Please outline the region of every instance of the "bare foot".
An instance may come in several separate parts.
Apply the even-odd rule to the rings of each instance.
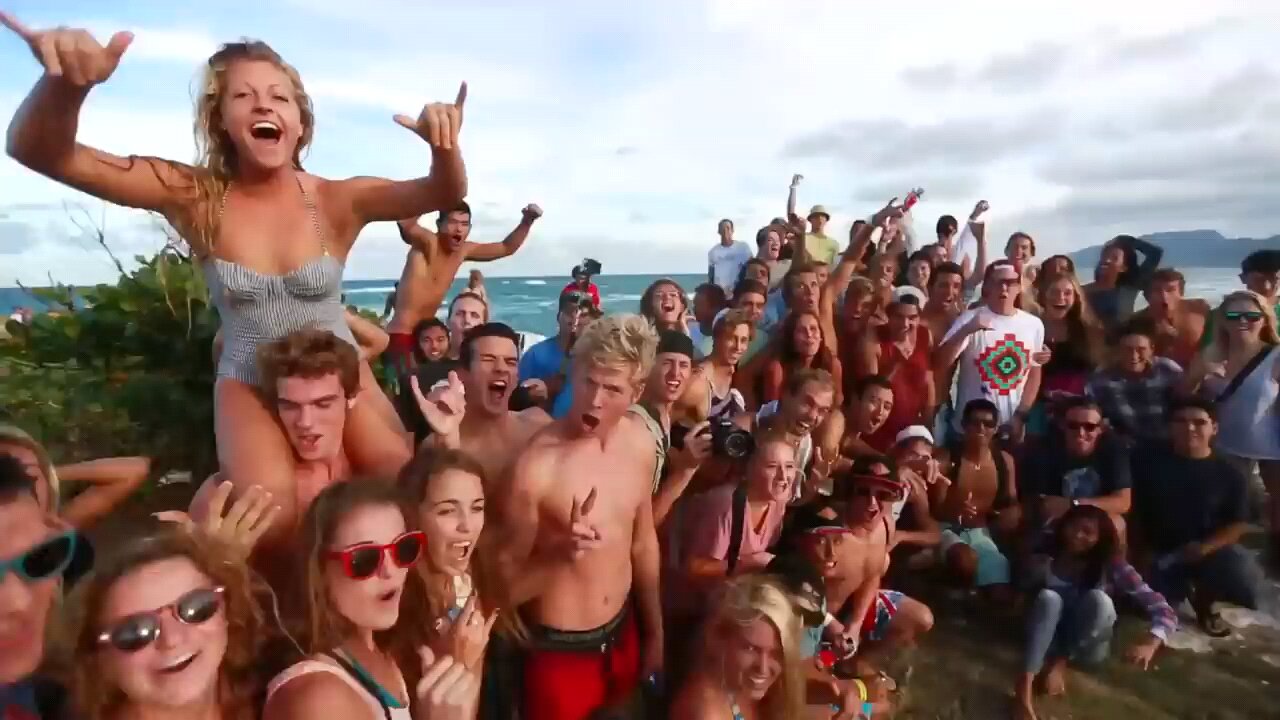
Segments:
[[[1046,695],[1053,697],[1056,696],[1063,696],[1066,692],[1066,684],[1065,680],[1066,672],[1066,660],[1056,660],[1046,669],[1043,680],[1043,685]]]
[[[1031,698],[1016,698],[1011,713],[1013,720],[1039,720],[1035,712]]]

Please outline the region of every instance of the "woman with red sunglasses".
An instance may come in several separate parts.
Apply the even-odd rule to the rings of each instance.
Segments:
[[[304,648],[310,655],[274,678],[269,685],[263,720],[308,720],[324,716],[350,720],[410,720],[410,693],[391,651],[386,632],[397,624],[405,584],[417,577],[411,570],[422,554],[427,539],[421,531],[410,530],[397,495],[392,485],[363,479],[332,485],[321,492],[304,516],[299,542],[303,586],[306,590]],[[429,651],[422,652],[423,673],[415,694],[430,718],[472,718],[478,678],[446,655],[436,660]]]
[[[79,716],[88,720],[115,720],[130,717],[189,719],[255,720],[262,679],[258,671],[265,632],[262,615],[254,598],[249,573],[243,562],[175,526],[130,542],[105,567],[99,567],[86,588],[83,619],[76,634],[74,684]]]

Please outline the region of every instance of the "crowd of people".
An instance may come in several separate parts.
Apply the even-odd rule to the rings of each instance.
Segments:
[[[842,248],[824,206],[796,214],[799,174],[792,179],[785,213],[758,229],[755,252],[734,237],[734,221],[720,220],[705,282],[690,294],[671,278],[652,283],[636,308],[603,308],[585,261],[558,299],[555,335],[527,349],[515,329],[493,319],[480,277],[443,305],[460,264],[517,253],[543,211],[531,203],[503,242],[474,243],[459,138],[467,93],[396,120],[429,144],[430,174],[414,180],[324,179],[301,169],[315,120],[299,74],[263,42],[228,43],[208,60],[196,99],[198,163],[110,154],[77,141],[77,118],[92,86],[110,78],[133,38],[119,32],[102,45],[83,29],[32,30],[0,13],[45,70],[9,126],[8,154],[35,172],[108,201],[162,213],[197,255],[223,324],[214,392],[219,472],[201,484],[187,511],[166,513],[115,547],[92,548],[84,534],[148,476],[145,458],[115,458],[59,469],[29,435],[6,427],[0,437],[0,712],[7,718],[412,718],[423,720],[664,717],[727,720],[885,717],[898,697],[890,659],[931,632],[935,612],[987,611],[1025,619],[1023,662],[1010,680],[1015,718],[1036,718],[1035,695],[1064,693],[1067,667],[1107,658],[1121,600],[1143,612],[1149,628],[1122,653],[1145,669],[1177,628],[1184,599],[1207,635],[1227,635],[1221,603],[1257,608],[1264,569],[1240,540],[1258,517],[1280,553],[1280,343],[1276,323],[1280,249],[1245,257],[1241,282],[1217,307],[1185,295],[1183,275],[1160,264],[1161,248],[1129,235],[1108,242],[1088,284],[1065,255],[1037,261],[1034,236],[1014,232],[1000,257],[988,253],[984,201],[961,222],[944,214],[927,244],[915,233],[911,208],[920,191],[853,222]],[[344,313],[340,294],[344,261],[363,226],[396,221],[409,251],[385,329]],[[49,627],[66,627],[67,648],[44,647]],[[87,491],[60,503],[66,481],[90,483]],[[393,379],[387,389],[375,382],[374,363]],[[433,231],[418,220],[438,211]]]

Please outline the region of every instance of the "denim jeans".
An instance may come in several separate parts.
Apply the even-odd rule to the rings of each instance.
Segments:
[[[1250,609],[1258,609],[1260,588],[1262,583],[1263,571],[1251,553],[1239,545],[1229,545],[1203,558],[1195,564],[1188,565],[1179,561],[1163,566],[1158,562],[1153,565],[1149,582],[1153,589],[1162,594],[1171,606],[1175,607],[1189,597],[1193,584],[1205,603],[1222,601]]]
[[[1099,664],[1108,657],[1113,627],[1117,617],[1113,601],[1104,590],[1097,589],[1063,594],[1051,589],[1041,589],[1035,600],[1027,619],[1027,633],[1023,668],[1025,673],[1038,674],[1048,659],[1064,657],[1071,661],[1087,665]]]

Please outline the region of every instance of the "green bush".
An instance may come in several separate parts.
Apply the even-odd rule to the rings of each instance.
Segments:
[[[219,325],[198,267],[191,259],[167,247],[152,258],[138,257],[139,268],[121,275],[116,284],[76,289],[74,304],[71,289],[63,285],[31,291],[47,304],[65,311],[37,316],[29,327],[12,321],[5,326],[11,338],[0,342],[0,409],[9,421],[36,435],[59,461],[114,455],[148,454],[161,472],[173,468],[190,470],[199,478],[216,468],[212,406],[214,370],[210,347]]]

